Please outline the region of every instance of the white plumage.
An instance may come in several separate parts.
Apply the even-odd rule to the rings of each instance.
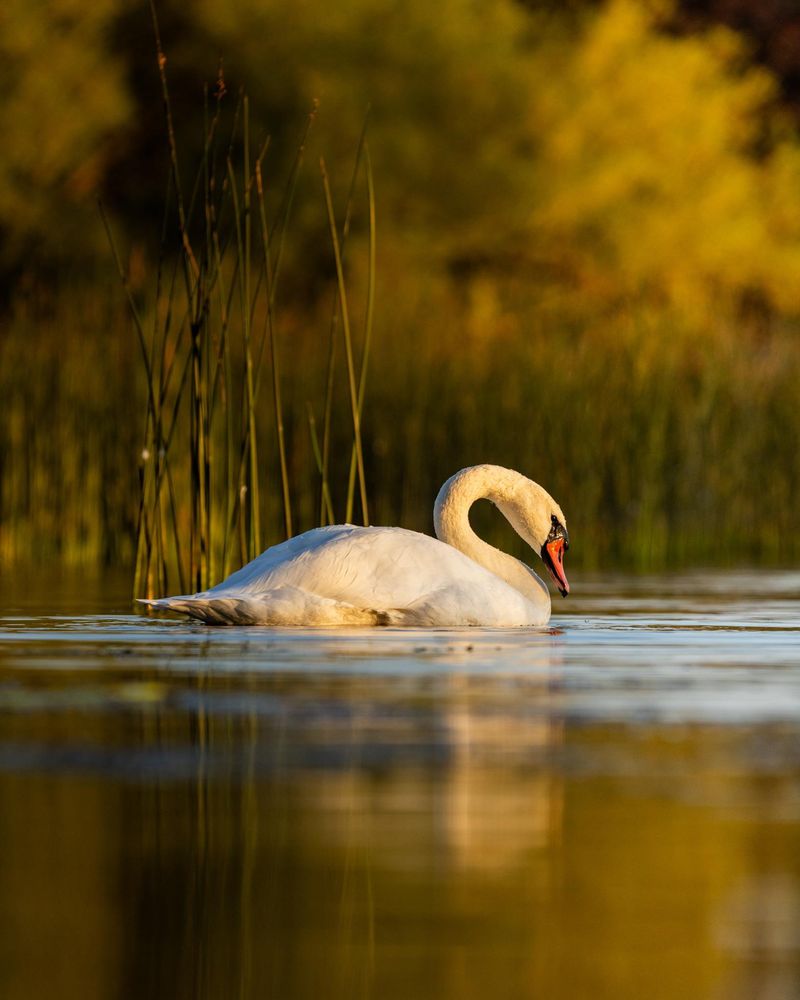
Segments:
[[[211,624],[249,624],[309,626],[361,625],[492,626],[544,625],[550,618],[550,596],[544,583],[524,564],[480,540],[469,525],[468,510],[474,500],[484,496],[494,501],[522,537],[541,552],[556,520],[566,535],[562,512],[541,487],[517,473],[497,466],[478,466],[458,472],[441,488],[434,514],[438,539],[402,528],[341,525],[314,529],[273,547],[206,592],[145,602],[156,608],[180,612]],[[567,585],[562,569],[556,581],[563,591]]]

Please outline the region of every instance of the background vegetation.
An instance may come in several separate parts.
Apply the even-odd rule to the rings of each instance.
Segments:
[[[241,161],[241,88],[248,93],[253,151],[266,141],[264,205],[268,228],[279,227],[308,115],[316,105],[286,231],[274,317],[295,532],[320,522],[320,480],[308,418],[324,415],[336,273],[318,161],[324,154],[340,227],[366,109],[378,224],[374,337],[364,408],[363,440],[372,521],[430,530],[430,505],[441,481],[460,465],[487,460],[512,465],[540,480],[563,502],[575,541],[571,557],[588,566],[794,560],[800,553],[796,506],[800,433],[800,147],[792,78],[767,42],[793,26],[732,16],[730,4],[650,4],[639,0],[562,4],[498,0],[494,3],[352,0],[333,8],[316,0],[240,0],[225,6],[194,0],[159,5],[180,175],[187,193],[207,150],[208,116],[219,103],[226,122],[217,184],[225,178],[225,152]],[[103,0],[89,8],[69,0],[32,5],[12,0],[1,17],[4,149],[0,162],[0,261],[4,288],[0,336],[0,560],[133,563],[140,477],[147,462],[146,384],[136,336],[95,203],[101,197],[121,251],[129,291],[149,331],[164,322],[168,263],[181,244],[149,9],[139,2]],[[276,425],[267,377],[256,412],[263,542],[278,541],[285,531]],[[359,366],[369,281],[367,200],[360,175],[345,258]],[[345,516],[351,443],[346,372],[340,353],[333,394],[331,507],[337,521]],[[190,533],[191,482],[177,477],[178,532]],[[504,531],[487,515],[479,515],[484,531]]]

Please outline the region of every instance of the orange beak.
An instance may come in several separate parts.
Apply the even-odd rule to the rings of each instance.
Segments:
[[[565,540],[562,536],[547,542],[543,547],[542,557],[557,588],[563,597],[567,596],[570,589],[564,570]]]

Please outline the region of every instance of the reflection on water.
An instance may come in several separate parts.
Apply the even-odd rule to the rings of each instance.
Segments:
[[[77,591],[65,580],[44,598],[32,581],[5,581],[0,618],[0,997],[7,998],[388,998],[768,998],[800,998],[800,573],[584,579],[548,632],[216,630],[130,614],[123,588],[108,579]]]

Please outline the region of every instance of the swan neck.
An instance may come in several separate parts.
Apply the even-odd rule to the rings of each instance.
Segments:
[[[434,526],[437,537],[442,541],[473,557],[473,550],[484,548],[498,551],[478,537],[472,528],[469,519],[469,510],[478,499],[493,499],[495,488],[493,481],[485,472],[485,467],[479,466],[457,472],[442,487],[436,500],[434,510]]]
[[[469,520],[469,509],[478,499],[488,499],[497,505],[516,530],[514,519],[507,516],[516,506],[515,491],[523,477],[518,473],[498,466],[484,465],[463,470],[451,477],[441,488],[434,507],[434,528],[439,540],[453,546],[512,586],[538,606],[545,600],[549,606],[550,599],[547,587],[531,569],[512,556],[487,543],[474,532]]]

